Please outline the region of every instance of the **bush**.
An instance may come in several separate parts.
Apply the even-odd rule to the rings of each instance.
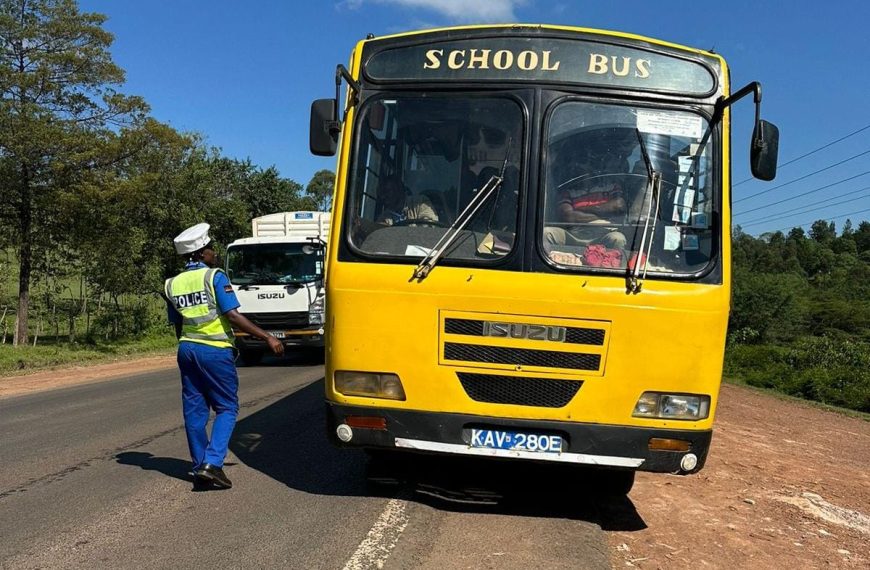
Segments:
[[[870,412],[870,346],[861,342],[830,337],[808,337],[799,339],[790,348],[768,344],[754,345],[731,343],[726,352],[725,371],[727,375],[735,377],[749,385],[776,390],[794,396],[864,412]]]

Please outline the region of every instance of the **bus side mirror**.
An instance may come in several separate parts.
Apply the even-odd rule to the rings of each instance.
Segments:
[[[750,162],[752,175],[760,180],[769,181],[775,179],[777,168],[779,131],[777,127],[773,124],[764,120],[760,120],[756,123],[751,142]]]
[[[338,135],[340,131],[340,124],[337,120],[336,113],[337,105],[335,99],[321,99],[313,101],[311,107],[309,147],[312,154],[319,156],[334,156],[337,149]]]

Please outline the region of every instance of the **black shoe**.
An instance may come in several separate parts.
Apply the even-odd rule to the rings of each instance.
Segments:
[[[204,464],[203,466],[196,470],[194,475],[195,479],[212,485],[218,488],[224,489],[228,489],[232,487],[232,483],[224,472],[222,468],[209,464]]]

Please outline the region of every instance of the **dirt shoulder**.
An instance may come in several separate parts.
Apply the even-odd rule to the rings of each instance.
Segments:
[[[0,399],[35,392],[56,388],[105,381],[120,377],[174,367],[176,358],[174,354],[137,358],[105,363],[47,370],[20,375],[0,378]]]
[[[686,477],[640,473],[630,498],[647,528],[639,531],[619,531],[610,534],[614,568],[634,567],[654,569],[705,568],[870,568],[870,422],[796,402],[783,400],[743,387],[724,385],[719,403],[712,446],[706,466],[698,475]]]

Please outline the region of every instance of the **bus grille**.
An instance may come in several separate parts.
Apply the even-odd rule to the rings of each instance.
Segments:
[[[444,346],[444,359],[455,361],[476,362],[495,364],[519,365],[595,371],[599,369],[601,355],[597,354],[573,353],[533,349],[528,349],[465,344],[446,342]]]
[[[558,408],[566,406],[576,394],[582,385],[582,381],[547,379],[528,377],[477,374],[457,372],[458,377],[467,395],[474,400],[480,402],[554,408]]]

